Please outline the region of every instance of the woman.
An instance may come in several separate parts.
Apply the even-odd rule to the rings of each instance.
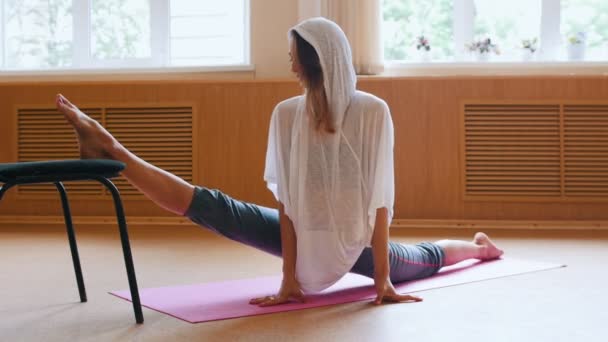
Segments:
[[[57,107],[77,132],[81,158],[107,158],[124,162],[126,167],[122,174],[133,185],[158,205],[229,238],[283,258],[283,280],[277,295],[253,299],[250,303],[264,306],[281,304],[292,300],[304,300],[304,292],[316,292],[333,284],[348,271],[374,278],[377,294],[375,303],[423,300],[417,296],[397,294],[392,283],[427,277],[436,273],[440,268],[471,258],[484,260],[498,258],[502,253],[484,233],[477,233],[472,242],[449,240],[414,245],[405,245],[387,241],[394,197],[392,148],[393,130],[389,110],[382,100],[355,89],[356,76],[352,67],[350,48],[342,30],[332,22],[318,17],[301,23],[290,31],[292,67],[305,89],[305,95],[283,101],[275,108],[270,128],[265,177],[269,187],[279,201],[279,211],[232,199],[219,191],[193,185],[144,161],[125,148],[107,131],[61,95],[56,98]]]
[[[278,304],[293,298],[302,300],[304,292],[318,292],[332,285],[353,268],[366,247],[372,246],[372,260],[366,262],[371,266],[377,294],[376,302],[422,300],[418,297],[397,294],[391,282],[391,264],[402,264],[395,271],[394,279],[400,281],[432,275],[444,264],[444,251],[439,244],[426,243],[400,252],[398,247],[389,253],[388,229],[392,216],[394,196],[393,163],[393,128],[389,110],[385,102],[375,96],[356,90],[356,77],[352,63],[351,51],[346,37],[337,24],[322,18],[314,18],[304,21],[289,31],[292,69],[305,89],[305,94],[282,102],[276,107],[271,120],[265,177],[269,187],[279,202],[280,229],[282,238],[283,280],[278,295],[270,297],[255,299],[253,303],[268,305]],[[419,264],[415,272],[406,260]],[[400,255],[408,255],[407,259],[394,259]]]

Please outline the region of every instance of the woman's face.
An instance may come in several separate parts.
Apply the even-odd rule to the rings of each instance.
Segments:
[[[296,48],[295,39],[290,39],[290,45],[289,58],[291,65],[291,71],[296,74],[296,76],[301,82],[301,67],[298,61],[297,56],[297,52]]]

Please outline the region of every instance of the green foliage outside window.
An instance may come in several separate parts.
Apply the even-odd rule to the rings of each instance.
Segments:
[[[72,41],[71,20],[72,16],[71,9],[71,0],[5,0],[4,7],[5,33],[6,37],[5,46],[5,65],[9,68],[20,68],[25,67],[46,68],[64,67],[72,65]]]
[[[48,69],[73,66],[73,37],[72,0],[4,0],[5,41],[5,67],[9,69]],[[141,58],[150,56],[150,22],[149,11],[141,10],[141,4],[138,11],[132,10],[134,4],[142,3],[147,4],[147,1],[119,0],[93,0],[92,4],[91,23],[91,37],[93,57],[101,59]]]
[[[464,48],[454,46],[453,29],[453,0],[384,0],[383,8],[384,22],[383,30],[385,60],[416,61],[419,53],[416,49],[417,38],[421,36],[428,39],[433,60],[450,60],[454,55],[454,50]],[[507,2],[500,2],[493,0],[474,0],[473,40],[491,38],[492,42],[498,45],[505,54],[505,59],[518,58],[524,41],[537,39],[542,44],[540,35],[541,15],[541,0],[511,0]],[[564,44],[573,36],[580,32],[584,32],[591,59],[608,60],[608,0],[561,0],[561,37]]]
[[[384,32],[385,60],[417,60],[416,46],[418,37],[423,36],[429,40],[431,56],[435,59],[447,59],[454,55],[453,36],[453,19],[452,0],[384,0],[383,10],[384,20]]]
[[[95,58],[100,59],[116,59],[149,57],[151,52],[150,49],[150,11],[147,3],[140,0],[136,1],[132,0],[92,0],[92,18],[91,22],[92,40],[92,53]]]

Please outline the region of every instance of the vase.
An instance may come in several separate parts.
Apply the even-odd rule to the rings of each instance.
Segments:
[[[535,56],[535,52],[532,51],[528,49],[522,49],[522,53],[521,57],[523,61],[529,61],[533,60]]]
[[[489,60],[490,56],[490,52],[486,52],[476,51],[475,54],[476,60],[480,62],[484,62]]]
[[[423,49],[419,49],[421,50],[418,50],[418,60],[421,62],[429,62],[431,59],[431,55],[430,50]]]
[[[584,60],[586,47],[584,44],[569,44],[567,48],[568,60],[575,61]]]

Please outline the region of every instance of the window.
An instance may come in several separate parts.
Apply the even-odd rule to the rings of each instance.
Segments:
[[[150,68],[180,66],[227,66],[249,64],[249,0],[9,0],[0,0],[0,70],[96,69],[101,68]]]
[[[484,53],[474,53],[475,42],[486,42],[490,38],[491,61],[517,61],[534,59],[546,61],[565,60],[608,60],[608,0],[513,0],[505,1],[483,0],[432,0],[426,1],[404,0],[384,0],[382,5],[384,17],[383,24],[385,59],[389,61],[415,61],[420,60],[449,61],[464,61],[471,60]],[[425,53],[416,39],[423,35],[429,46],[431,53]],[[583,54],[573,54],[571,50],[576,40],[584,42],[577,44],[584,49]],[[531,48],[527,50],[523,48],[524,41],[530,42]],[[534,50],[533,55],[528,52]]]
[[[428,52],[433,59],[447,59],[454,56],[453,41],[452,0],[385,0],[383,11],[384,17],[385,57],[390,60],[408,60],[415,59],[421,56],[417,50],[417,39],[422,36],[433,42],[432,49]]]
[[[172,61],[174,65],[196,65],[202,62],[211,65],[234,64],[243,64],[246,53],[245,20],[245,10],[244,1],[240,0],[223,1],[177,0],[171,0],[171,40]]]

